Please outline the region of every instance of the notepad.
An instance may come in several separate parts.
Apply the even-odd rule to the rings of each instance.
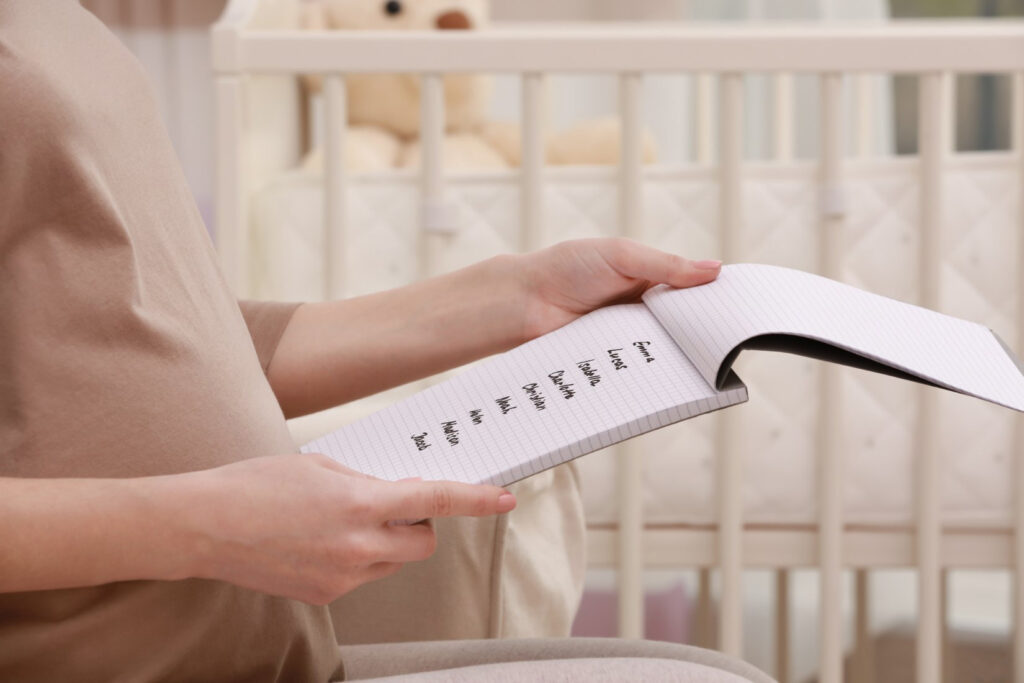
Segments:
[[[302,452],[320,452],[351,468],[387,480],[412,478],[507,485],[591,452],[674,423],[748,401],[748,390],[730,368],[741,351],[753,349],[794,353],[929,384],[1024,412],[1024,379],[1019,362],[995,334],[983,326],[864,291],[808,273],[768,265],[742,264],[723,267],[719,280],[703,286],[679,290],[660,285],[646,293],[642,303],[613,306],[597,310],[556,331],[476,365],[461,374],[303,446]]]

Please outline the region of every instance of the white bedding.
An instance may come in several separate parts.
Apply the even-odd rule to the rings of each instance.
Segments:
[[[745,519],[752,523],[783,525],[812,523],[815,518],[815,362],[758,352],[741,356],[736,370],[750,387],[752,402],[732,410],[745,460]],[[943,236],[941,311],[989,325],[1014,349],[1016,292],[1012,253],[1016,246],[1018,185],[1015,163],[1008,154],[956,158],[947,174],[948,220]],[[843,369],[844,422],[839,439],[846,459],[845,509],[848,522],[900,526],[912,516],[912,446],[916,389],[905,382]],[[848,163],[845,282],[911,302],[916,296],[918,200],[915,159]],[[941,396],[942,496],[945,523],[959,526],[1005,527],[1011,514],[1012,412],[949,393]],[[319,179],[295,171],[281,176],[257,194],[252,205],[252,268],[259,297],[306,300],[321,296],[322,192]],[[813,164],[750,166],[745,187],[746,221],[734,261],[771,263],[812,271],[816,269],[817,195]],[[347,267],[353,295],[399,285],[413,279],[417,269],[413,236],[418,220],[418,183],[413,175],[358,179],[351,191],[352,242]],[[661,524],[704,524],[715,520],[713,439],[716,416],[708,416],[642,437],[646,455],[645,498],[647,522]],[[451,179],[448,190],[462,220],[456,235],[431,237],[432,272],[442,272],[515,247],[520,197],[515,173]],[[647,242],[700,258],[720,256],[715,235],[717,195],[713,169],[649,169],[646,180]],[[616,232],[616,177],[608,170],[552,170],[546,197],[547,242]],[[606,453],[586,456],[581,462],[590,524],[615,521],[615,461]],[[407,389],[292,424],[297,441],[305,441],[393,400]]]

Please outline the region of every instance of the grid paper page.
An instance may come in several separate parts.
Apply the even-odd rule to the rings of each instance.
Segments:
[[[747,264],[726,266],[717,282],[685,291],[659,287],[647,292],[644,301],[711,384],[732,351],[754,337],[772,334],[792,335],[829,344],[943,387],[1024,412],[1024,376],[995,334],[983,326],[874,294],[812,274],[773,266]]]
[[[304,446],[302,452],[320,452],[351,468],[386,480],[420,477],[424,479],[507,485],[580,456],[659,427],[745,401],[747,389],[737,382],[719,393],[706,382],[642,303],[602,308],[557,331],[473,367],[459,375]]]

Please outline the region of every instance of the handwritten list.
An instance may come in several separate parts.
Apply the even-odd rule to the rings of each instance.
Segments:
[[[354,469],[388,480],[417,477],[504,485],[652,429],[747,400],[742,385],[721,393],[712,389],[643,304],[607,307],[584,317],[558,331],[468,369],[460,375],[303,447],[304,452],[321,452]]]

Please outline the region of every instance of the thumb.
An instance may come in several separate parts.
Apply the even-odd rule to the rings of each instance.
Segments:
[[[705,260],[693,261],[671,254],[667,254],[670,258],[670,273],[665,279],[665,284],[678,288],[686,288],[706,284],[715,280],[721,273],[722,262],[717,260]]]
[[[665,284],[679,288],[686,288],[708,283],[716,279],[720,273],[722,262],[715,260],[689,260],[679,255],[662,251],[637,242],[625,241],[606,257],[611,265],[623,276],[656,284]]]

